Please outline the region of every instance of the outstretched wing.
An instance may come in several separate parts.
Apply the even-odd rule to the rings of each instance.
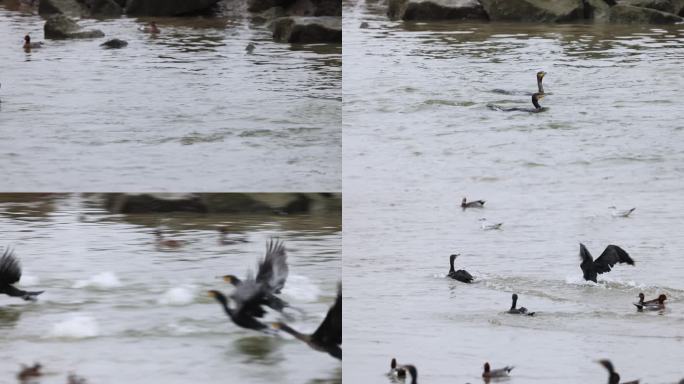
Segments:
[[[250,317],[262,318],[265,314],[265,310],[262,306],[264,303],[264,292],[263,285],[254,280],[253,276],[251,274],[239,285],[238,285],[230,297],[235,304],[235,312],[241,316],[246,315]]]
[[[284,286],[288,276],[289,270],[287,263],[287,254],[283,243],[277,240],[271,240],[267,245],[266,255],[263,261],[259,263],[256,281],[265,285],[272,293],[280,293],[280,292]]]
[[[342,344],[342,308],[341,285],[338,285],[338,291],[336,300],[333,306],[329,310],[324,320],[318,328],[312,335],[311,338],[318,341],[322,344],[326,345],[333,344],[339,345]]]
[[[630,265],[634,265],[634,261],[630,257],[627,252],[618,246],[614,245],[609,245],[603,252],[594,262],[594,268],[597,273],[601,274],[610,271],[613,266],[618,263],[626,263]]]
[[[580,243],[580,257],[582,261],[583,264],[587,262],[593,262],[593,257],[584,245],[585,244]]]
[[[19,281],[21,277],[21,267],[19,261],[14,257],[13,252],[10,248],[6,248],[3,254],[0,258],[0,285],[10,285],[15,283]]]

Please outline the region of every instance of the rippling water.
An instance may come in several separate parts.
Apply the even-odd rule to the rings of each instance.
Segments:
[[[422,383],[479,382],[485,360],[497,367],[516,365],[511,383],[606,382],[607,373],[595,360],[610,357],[624,380],[641,379],[649,383],[672,383],[684,378],[680,360],[684,337],[684,273],[682,228],[684,160],[681,62],[684,57],[684,27],[438,23],[404,23],[387,21],[382,3],[358,2],[345,7],[344,75],[345,345],[344,382],[384,382],[391,358],[417,365]],[[636,260],[636,267],[619,265],[596,284],[582,282],[578,253],[580,240],[597,256],[611,243],[623,246]],[[546,70],[544,113],[491,111],[486,105],[532,107],[527,94],[536,91],[535,72]],[[632,305],[640,291],[651,297],[663,292],[669,296],[665,313],[637,313]],[[468,285],[444,279],[450,253],[461,253],[456,265],[474,274],[477,283]],[[520,295],[519,304],[539,313],[534,318],[505,315],[513,291]],[[461,197],[487,200],[486,209],[460,211]],[[630,219],[612,218],[608,206],[638,207]],[[481,217],[504,222],[502,231],[481,231],[478,222]],[[371,28],[358,28],[365,20]]]
[[[260,191],[338,191],[341,187],[341,47],[337,45],[294,46],[272,42],[270,30],[245,18],[247,11],[227,12],[227,17],[211,18],[156,19],[163,33],[154,37],[136,30],[148,20],[129,18],[103,21],[81,20],[83,26],[103,30],[107,39],[115,37],[129,41],[126,49],[106,50],[99,46],[104,40],[47,40],[43,48],[27,54],[21,48],[24,34],[30,33],[34,41],[43,41],[43,19],[28,9],[14,12],[15,2],[0,3],[0,63],[0,146],[4,191],[81,191],[84,184],[91,190],[245,191],[258,185]],[[252,55],[246,53],[245,47],[251,41],[257,46]]]
[[[43,363],[45,375],[40,384],[63,383],[68,372],[75,372],[94,383],[277,383],[281,382],[329,384],[341,383],[341,367],[338,361],[289,337],[271,337],[233,326],[216,301],[205,294],[208,289],[229,290],[217,275],[232,273],[243,276],[263,254],[266,241],[273,236],[283,239],[288,250],[290,275],[282,296],[305,314],[294,313],[294,327],[309,332],[315,330],[334,301],[341,269],[341,231],[339,214],[329,214],[274,217],[259,215],[114,215],[102,210],[99,196],[34,196],[0,195],[0,230],[3,234],[1,247],[11,245],[22,262],[23,274],[19,287],[32,290],[46,290],[34,304],[1,295],[0,300],[0,364],[1,382],[12,382],[20,364]],[[151,232],[159,224],[171,237],[184,241],[186,245],[177,249],[158,248]],[[249,241],[238,245],[219,245],[215,226],[229,223],[238,236]]]

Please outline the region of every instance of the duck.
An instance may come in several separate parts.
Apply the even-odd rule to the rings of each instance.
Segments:
[[[42,372],[40,371],[43,366],[39,363],[34,363],[34,365],[30,367],[23,364],[21,365],[21,369],[17,376],[18,380],[21,382],[25,382],[33,378],[42,376]]]
[[[37,296],[43,293],[45,291],[27,291],[19,289],[14,286],[21,278],[22,273],[20,264],[17,258],[15,257],[12,249],[6,248],[0,260],[0,294],[5,294],[12,297],[20,297],[26,301],[35,301]]]
[[[502,222],[496,223],[492,223],[488,222],[486,218],[482,218],[478,220],[482,223],[480,225],[482,230],[499,230],[503,224]]]
[[[249,43],[248,43],[245,49],[246,52],[250,54],[255,50],[255,44],[251,42]]]
[[[510,373],[514,368],[513,366],[505,366],[504,368],[494,369],[490,369],[490,365],[487,361],[484,365],[484,369],[482,377],[486,379],[493,378],[497,378],[508,377]]]
[[[468,202],[466,197],[463,197],[461,204],[461,208],[464,210],[468,208],[483,208],[486,201],[482,200],[476,200]]]
[[[246,243],[249,241],[244,238],[229,238],[227,237],[229,232],[228,228],[226,226],[222,226],[217,229],[219,233],[219,237],[218,241],[220,245],[232,245],[242,243]]]
[[[600,256],[595,260],[584,245],[580,242],[580,257],[582,261],[580,265],[583,272],[583,276],[586,281],[590,281],[597,282],[597,275],[609,272],[614,265],[620,263],[625,263],[631,265],[635,265],[634,261],[629,255],[629,254],[617,245],[608,245]]]
[[[323,321],[313,334],[303,334],[282,322],[272,323],[272,327],[277,330],[281,330],[289,334],[299,340],[305,343],[311,348],[317,351],[327,353],[338,360],[342,360],[342,291],[341,284],[338,284],[337,295],[335,302],[329,309]]]
[[[634,207],[629,209],[623,210],[618,209],[614,206],[610,206],[609,209],[611,209],[611,216],[614,217],[629,217],[632,212],[637,208]]]
[[[43,42],[31,42],[31,39],[29,35],[25,35],[24,40],[23,49],[29,51],[32,49],[41,48],[43,44]]]
[[[609,371],[609,377],[608,384],[639,384],[640,380],[635,380],[633,381],[620,383],[620,378],[619,374],[615,371],[613,366],[610,360],[605,359],[597,361]]]
[[[518,295],[514,293],[512,296],[512,303],[511,307],[507,312],[507,313],[512,314],[524,314],[528,316],[534,316],[535,312],[528,312],[528,310],[524,307],[517,308],[516,306],[517,306]]]
[[[154,233],[155,233],[156,237],[157,245],[161,247],[172,248],[178,248],[182,246],[183,245],[183,241],[179,240],[164,238],[163,232],[159,229],[156,229]]]
[[[639,311],[648,310],[652,310],[652,311],[665,309],[664,303],[667,299],[666,294],[660,294],[658,298],[647,301],[643,301],[645,297],[643,293],[639,293],[639,303],[633,303]]]
[[[390,368],[391,368],[388,374],[389,376],[399,378],[405,378],[406,376],[406,370],[403,366],[399,366],[395,358],[391,358]]]
[[[156,24],[156,22],[152,21],[147,26],[143,26],[139,27],[139,30],[143,32],[154,34],[156,34],[160,33],[160,31]]]
[[[473,279],[474,279],[472,275],[465,270],[460,269],[455,271],[454,265],[454,261],[459,254],[451,254],[450,257],[450,269],[447,276],[448,277],[464,283],[472,283]]]

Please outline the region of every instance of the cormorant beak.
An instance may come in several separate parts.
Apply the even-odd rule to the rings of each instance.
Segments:
[[[209,291],[207,292],[209,297],[213,297],[214,298],[216,297],[216,293],[212,291]]]

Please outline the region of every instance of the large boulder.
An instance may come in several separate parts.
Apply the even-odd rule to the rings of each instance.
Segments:
[[[80,17],[84,11],[84,10],[81,4],[75,0],[40,0],[39,2],[38,11],[41,16],[44,16],[56,14],[62,14],[74,17]]]
[[[48,18],[44,26],[44,30],[45,38],[52,39],[87,38],[96,38],[103,37],[104,33],[99,30],[82,30],[75,21],[64,15],[59,14],[57,15],[53,15]]]
[[[127,41],[119,39],[114,38],[107,41],[101,44],[102,47],[109,49],[119,49],[124,47],[128,45]]]
[[[609,21],[612,23],[637,23],[660,24],[671,24],[684,22],[684,18],[671,13],[664,12],[652,9],[618,4],[610,9]]]
[[[202,13],[207,12],[218,3],[219,0],[128,0],[125,12],[130,15],[141,16],[177,16]]]
[[[388,13],[391,18],[407,20],[463,20],[468,19],[487,20],[488,17],[479,1],[475,0],[389,0],[389,6]]]
[[[290,16],[336,16],[341,17],[342,13],[342,2],[339,0],[248,0],[248,11],[258,13],[274,8],[282,9],[284,14]]]
[[[123,13],[123,9],[118,3],[113,0],[86,0],[85,3],[88,13],[91,17],[100,18],[112,18],[121,16]]]
[[[281,42],[298,43],[342,43],[342,35],[341,18],[337,17],[283,17],[275,20],[272,25],[274,40]]]
[[[495,21],[516,21],[539,22],[565,22],[579,20],[584,18],[584,4],[582,0],[480,0],[490,20]]]

